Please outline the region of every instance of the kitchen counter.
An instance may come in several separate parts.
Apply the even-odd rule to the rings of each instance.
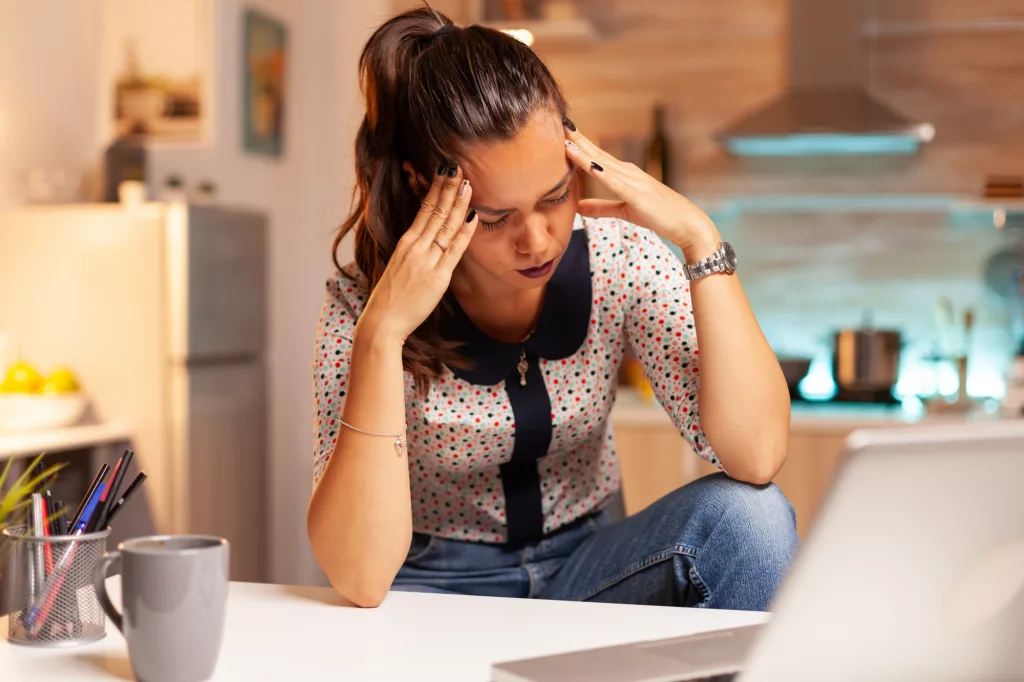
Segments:
[[[887,427],[925,423],[954,423],[993,419],[999,416],[982,412],[969,414],[955,413],[929,414],[920,403],[908,402],[891,406],[874,404],[834,403],[814,403],[796,401],[791,406],[791,430],[798,433],[844,435],[856,429]],[[621,388],[611,414],[613,424],[633,426],[660,427],[671,422],[659,403],[644,401],[633,389]]]
[[[969,414],[947,412],[942,414],[928,413],[919,401],[908,401],[903,405],[833,404],[795,402],[792,407],[787,459],[774,480],[792,504],[796,512],[798,534],[805,537],[828,490],[835,472],[844,455],[849,434],[860,429],[901,427],[924,423],[968,423],[972,421],[998,419],[998,415],[981,412]],[[623,496],[627,515],[636,513],[669,492],[718,469],[694,454],[658,403],[645,401],[633,390],[621,389],[612,413],[612,423],[622,478]]]
[[[4,432],[0,434],[0,461],[16,457],[34,457],[38,454],[72,450],[89,449],[101,446],[128,442],[131,438],[131,431],[126,425],[118,423],[102,423],[49,429]]]

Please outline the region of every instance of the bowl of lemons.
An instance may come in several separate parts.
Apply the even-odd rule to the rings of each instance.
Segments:
[[[65,367],[56,367],[45,375],[25,361],[17,361],[6,369],[0,382],[0,432],[57,428],[72,425],[80,421],[87,407],[87,400],[74,373]]]

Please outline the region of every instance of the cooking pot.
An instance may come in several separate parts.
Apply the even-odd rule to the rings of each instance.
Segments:
[[[885,330],[870,328],[844,329],[834,333],[833,344],[833,378],[839,388],[851,390],[883,390],[890,389],[897,383],[902,342],[901,333],[896,330]]]

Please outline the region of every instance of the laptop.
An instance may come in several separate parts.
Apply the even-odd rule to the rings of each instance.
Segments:
[[[857,431],[847,438],[845,456],[813,528],[777,594],[766,624],[493,664],[492,682],[680,682],[697,680],[883,682],[890,680],[954,681],[1024,679],[1024,420],[917,426]]]

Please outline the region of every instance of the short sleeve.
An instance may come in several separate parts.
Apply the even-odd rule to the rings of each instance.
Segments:
[[[357,293],[358,287],[355,283],[347,283],[343,275],[327,283],[327,296],[321,311],[316,336],[315,356],[313,361],[314,441],[313,486],[317,485],[330,459],[337,438],[344,401],[347,394],[353,335],[358,314],[352,307],[349,295],[358,295],[361,301],[366,298]]]
[[[626,333],[657,399],[696,454],[720,468],[719,462],[702,429],[698,412],[699,352],[692,311],[689,283],[685,278],[679,258],[651,231],[621,222],[625,278],[628,282],[630,294],[627,301]]]

